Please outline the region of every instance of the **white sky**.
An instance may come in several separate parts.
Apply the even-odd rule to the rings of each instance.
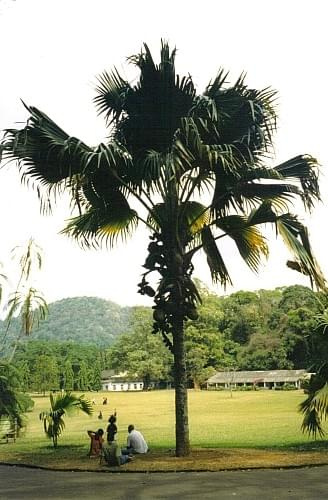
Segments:
[[[256,88],[271,86],[279,91],[279,128],[275,141],[277,163],[301,153],[309,153],[318,158],[322,166],[321,187],[324,201],[306,221],[310,229],[313,247],[324,272],[328,275],[326,224],[328,215],[328,184],[323,172],[328,160],[326,144],[328,107],[327,102],[327,38],[325,1],[321,0],[228,0],[167,0],[163,2],[146,0],[118,2],[100,0],[0,0],[0,36],[1,56],[0,129],[19,126],[27,117],[20,99],[43,110],[67,132],[93,146],[105,139],[106,133],[103,118],[97,117],[93,102],[96,75],[115,66],[124,74],[131,73],[125,62],[126,57],[139,52],[143,42],[147,43],[156,57],[159,52],[160,37],[178,47],[177,68],[179,74],[191,74],[200,93],[221,66],[230,71],[232,81],[243,71],[247,71],[246,83]],[[83,295],[104,297],[124,305],[152,304],[136,293],[148,240],[143,232],[138,232],[132,240],[112,251],[83,251],[72,241],[58,234],[69,214],[67,202],[63,201],[51,217],[41,217],[36,193],[21,186],[15,167],[11,165],[0,171],[0,203],[1,227],[0,260],[6,264],[10,249],[32,236],[45,251],[44,270],[39,285],[49,302],[65,297]],[[306,280],[285,266],[288,257],[280,244],[273,242],[271,258],[258,276],[251,273],[231,254],[226,257],[236,288],[227,290],[270,288],[297,283],[308,284]],[[196,261],[195,275],[210,285],[204,257]]]

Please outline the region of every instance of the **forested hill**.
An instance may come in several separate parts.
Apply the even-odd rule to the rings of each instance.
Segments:
[[[32,336],[33,340],[71,341],[80,343],[91,344],[101,347],[111,345],[116,336],[126,331],[131,321],[131,316],[134,308],[130,307],[122,307],[110,301],[94,297],[76,297],[63,299],[49,304],[49,313],[48,318],[40,323],[39,327],[34,329]],[[11,328],[12,335],[17,334],[19,330],[18,320],[15,320]]]

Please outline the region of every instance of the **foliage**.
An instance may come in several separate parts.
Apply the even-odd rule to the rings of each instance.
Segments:
[[[18,346],[13,362],[17,368],[24,383],[25,390],[41,392],[57,389],[74,390],[89,390],[87,389],[97,390],[101,387],[100,380],[101,374],[101,370],[105,368],[105,354],[95,346],[70,342],[61,342],[30,340]]]
[[[66,298],[49,304],[49,316],[39,324],[39,326],[34,328],[33,338],[39,340],[44,340],[60,342],[73,342],[81,344],[92,344],[100,348],[106,347],[114,341],[117,336],[126,331],[130,320],[130,308],[121,307],[113,302],[95,297],[76,297],[74,298]],[[19,325],[20,319],[12,319],[11,331],[8,335],[8,339],[12,340],[15,336],[19,334]],[[5,328],[5,324],[0,321],[0,328]]]
[[[118,371],[127,372],[128,377],[143,379],[145,390],[150,386],[151,382],[159,382],[162,380],[166,381],[170,379],[172,361],[170,356],[163,344],[157,336],[152,335],[151,331],[152,327],[151,309],[143,307],[134,307],[131,313],[129,333],[124,334],[120,336],[112,347],[108,352],[107,359],[108,367]]]
[[[327,310],[325,307],[321,313],[317,317],[317,329],[312,333],[311,346],[313,353],[314,362],[312,366],[313,373],[310,379],[305,385],[305,391],[308,397],[300,404],[300,410],[304,416],[302,426],[302,430],[310,435],[323,437],[326,434],[323,428],[322,421],[326,419],[328,414],[328,360],[327,314]],[[326,302],[328,297],[324,297]]]
[[[29,396],[20,392],[20,379],[18,371],[15,367],[8,363],[0,362],[0,418],[7,417],[11,420],[16,421],[18,428],[21,428],[24,424],[23,414],[33,407],[33,402]]]
[[[44,395],[47,391],[54,390],[59,390],[58,379],[58,367],[55,359],[49,356],[43,354],[39,356],[36,360],[34,368],[33,389],[35,391],[42,392]]]
[[[36,289],[34,285],[35,275],[42,267],[42,250],[31,237],[25,246],[15,247],[12,251],[12,255],[14,259],[18,260],[19,275],[15,291],[10,294],[7,301],[6,307],[8,311],[6,317],[6,325],[0,343],[0,354],[5,355],[8,350],[8,340],[10,340],[9,332],[14,318],[19,315],[20,327],[14,338],[13,348],[9,359],[12,360],[18,345],[24,336],[29,336],[34,328],[39,325],[40,321],[45,319],[48,311],[47,304],[41,292]]]
[[[175,73],[176,49],[171,50],[166,42],[162,41],[160,62],[156,65],[146,43],[142,52],[128,59],[139,71],[139,80],[131,85],[115,69],[110,73],[105,72],[99,77],[95,102],[110,128],[109,141],[93,148],[68,135],[39,109],[26,106],[30,116],[25,128],[7,130],[2,146],[5,157],[16,160],[24,178],[37,183],[42,206],[49,206],[51,196],[68,191],[77,210],[75,216],[70,219],[63,232],[79,241],[84,247],[97,247],[103,243],[113,246],[119,238],[126,239],[141,222],[150,230],[150,242],[139,291],[154,298],[154,333],[159,333],[174,356],[174,372],[176,396],[176,421],[177,455],[186,455],[189,451],[184,322],[196,319],[200,295],[192,279],[194,255],[202,248],[205,252],[213,281],[225,285],[232,282],[220,245],[222,238],[230,239],[247,265],[256,273],[262,259],[268,256],[268,246],[261,228],[270,223],[294,256],[288,266],[307,275],[318,288],[325,288],[325,281],[312,253],[306,228],[290,210],[295,198],[300,199],[309,211],[320,197],[317,175],[317,162],[312,156],[300,155],[275,167],[266,167],[265,162],[273,150],[273,133],[276,127],[275,92],[269,88],[258,90],[247,88],[243,74],[229,87],[227,83],[227,74],[221,69],[202,94],[198,94],[190,75],[182,77]],[[233,340],[248,341],[250,329],[242,321]],[[160,278],[154,290],[150,282],[155,271]],[[141,207],[138,213],[130,204],[133,199]],[[42,198],[40,183],[45,189]],[[241,331],[247,335],[240,338]]]
[[[65,423],[63,417],[75,410],[79,410],[89,415],[93,413],[92,403],[83,396],[76,396],[69,392],[56,395],[50,392],[50,403],[51,407],[49,411],[40,413],[39,418],[43,421],[44,431],[48,438],[52,439],[54,448],[57,448],[58,439],[65,427]]]

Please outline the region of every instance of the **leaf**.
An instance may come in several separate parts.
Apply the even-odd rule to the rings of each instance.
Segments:
[[[235,215],[223,217],[216,221],[216,225],[230,237],[234,240],[240,254],[243,259],[246,263],[253,271],[257,272],[261,261],[261,257],[268,257],[268,247],[265,239],[259,230],[255,225],[252,225],[251,219],[249,220],[243,217]]]
[[[210,228],[206,225],[202,230],[201,236],[202,240],[202,246],[205,252],[207,259],[213,282],[221,281],[220,282],[224,288],[229,284],[232,285],[232,282],[227,269],[225,265],[224,261],[218,249],[213,235]]]
[[[311,283],[315,283],[316,287],[322,290],[326,290],[326,282],[322,272],[317,262],[312,253],[308,236],[307,229],[298,221],[297,217],[291,214],[283,214],[277,219],[276,224],[277,233],[282,237],[287,247],[295,257],[296,261],[299,265],[301,272],[309,276]]]

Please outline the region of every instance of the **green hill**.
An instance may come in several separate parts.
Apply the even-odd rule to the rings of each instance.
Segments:
[[[113,302],[95,297],[76,297],[63,299],[49,304],[49,313],[48,318],[40,323],[39,327],[34,329],[31,338],[35,340],[70,341],[98,346],[107,346],[111,344],[116,336],[127,331],[133,315],[133,308],[126,307],[122,307]],[[12,322],[10,337],[16,337],[19,331],[19,323],[17,318]],[[2,332],[4,329],[3,322],[0,326]]]

